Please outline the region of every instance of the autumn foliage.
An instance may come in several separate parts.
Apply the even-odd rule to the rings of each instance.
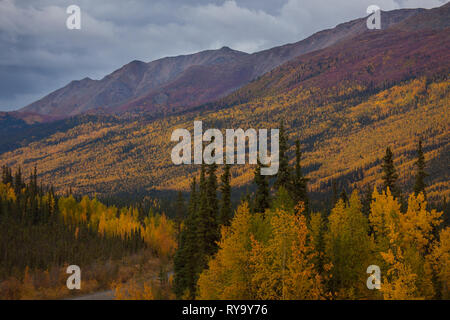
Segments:
[[[441,213],[428,209],[423,194],[410,195],[406,211],[402,211],[398,202],[388,190],[379,193],[375,188],[369,218],[363,214],[358,193],[353,191],[348,203],[339,200],[326,221],[320,214],[305,215],[301,204],[295,208],[283,206],[269,209],[263,214],[251,214],[246,202],[240,205],[229,227],[223,227],[218,253],[209,260],[209,268],[203,271],[198,281],[199,299],[418,299],[449,298],[450,227],[441,228]],[[366,268],[370,265],[379,265],[381,269],[381,290],[369,290],[366,285],[367,275]],[[282,190],[277,197],[285,197]]]

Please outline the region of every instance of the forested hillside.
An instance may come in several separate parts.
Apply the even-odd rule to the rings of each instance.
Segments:
[[[319,200],[323,194],[330,194],[335,183],[338,189],[351,186],[362,187],[379,183],[380,179],[379,164],[387,145],[394,151],[395,162],[399,169],[400,181],[407,189],[411,181],[414,152],[418,139],[422,137],[429,174],[429,200],[440,202],[449,195],[448,157],[449,145],[448,127],[450,39],[448,29],[442,29],[438,17],[426,31],[395,30],[375,31],[300,57],[281,66],[222,100],[191,112],[159,119],[144,115],[126,119],[90,116],[71,121],[70,125],[37,138],[23,137],[23,146],[1,154],[0,163],[22,167],[27,173],[37,166],[43,178],[53,183],[57,191],[62,192],[71,188],[75,193],[107,196],[120,194],[138,197],[157,191],[187,190],[191,175],[198,173],[197,166],[176,166],[171,163],[170,152],[175,143],[170,143],[170,135],[175,128],[193,129],[193,120],[203,120],[205,128],[276,128],[283,121],[291,142],[299,138],[304,156],[304,169],[310,180],[310,192]],[[232,166],[233,185],[245,188],[250,185],[253,167],[245,166]]]
[[[167,219],[165,215],[157,212],[158,208],[157,203],[146,213],[142,207],[131,207],[118,208],[114,206],[106,206],[95,198],[91,199],[86,196],[77,199],[71,194],[60,196],[55,195],[52,186],[47,186],[38,180],[36,170],[26,179],[20,169],[14,171],[3,165],[0,183],[0,270],[0,299],[53,299],[75,294],[65,287],[66,267],[74,264],[82,266],[84,277],[82,292],[96,290],[109,289],[113,281],[123,282],[133,276],[136,271],[129,268],[124,275],[120,270],[127,257],[138,255],[152,261],[159,259],[163,267],[174,254],[177,244],[175,236],[175,223]]]

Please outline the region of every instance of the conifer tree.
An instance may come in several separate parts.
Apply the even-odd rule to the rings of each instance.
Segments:
[[[254,173],[254,181],[256,185],[256,192],[254,204],[254,211],[260,213],[264,213],[266,209],[270,207],[269,189],[267,177],[261,174],[261,164],[258,160],[257,166]]]
[[[393,196],[399,198],[400,196],[400,192],[397,186],[397,183],[398,175],[395,168],[393,158],[393,154],[390,148],[391,147],[387,147],[385,156],[383,158],[383,162],[382,166],[383,172],[383,189],[385,190],[389,187]]]
[[[11,186],[13,183],[12,169],[5,165],[4,165],[2,167],[2,181],[5,185],[9,183]]]
[[[369,217],[370,212],[370,208],[372,200],[373,186],[370,184],[368,184],[364,192],[362,202],[362,210],[363,214],[367,217]]]
[[[197,224],[197,233],[200,258],[198,263],[202,266],[201,269],[205,268],[207,263],[208,257],[215,253],[217,249],[217,241],[219,240],[218,217],[217,185],[217,179],[215,173],[217,167],[214,163],[208,166],[208,177],[205,176],[205,165],[202,165],[200,182],[199,211],[198,209],[199,214]]]
[[[425,188],[426,188],[425,178],[429,175],[425,172],[425,161],[424,154],[422,148],[422,140],[420,139],[418,143],[417,154],[417,159],[415,163],[417,170],[415,178],[414,191],[415,194],[417,195],[422,192],[426,198]]]
[[[291,172],[289,165],[287,152],[288,150],[288,140],[285,131],[283,122],[281,122],[279,132],[279,168],[274,186],[276,190],[283,186],[287,190],[291,190]]]
[[[302,172],[301,165],[301,156],[300,143],[298,139],[295,144],[296,144],[296,156],[295,169],[292,184],[292,197],[295,203],[302,202],[304,203],[305,213],[309,213],[309,201],[307,193],[307,185],[308,179],[304,177]]]
[[[217,165],[214,163],[208,166],[207,196],[208,211],[209,223],[209,234],[208,238],[209,240],[207,254],[211,255],[215,253],[217,249],[217,242],[220,238],[220,232],[218,222],[219,212],[219,208],[217,194],[218,184],[216,175]]]
[[[347,205],[349,201],[345,188],[343,188],[341,193],[340,195],[340,199],[343,201],[344,205]]]
[[[241,194],[240,200],[239,203],[243,203],[245,202],[248,204],[249,210],[252,213],[256,212],[255,211],[255,207],[254,194],[250,193],[248,189],[248,187],[245,192]]]
[[[16,194],[19,194],[23,186],[22,173],[21,168],[19,165],[18,169],[15,174],[14,182],[15,186],[15,190]]]
[[[194,178],[191,185],[191,194],[189,204],[188,215],[185,221],[185,226],[181,233],[180,244],[174,258],[174,291],[178,299],[186,295],[187,298],[194,299],[196,294],[196,283],[200,269],[198,265],[198,256],[197,219],[198,197],[195,178]]]
[[[227,163],[224,168],[224,171],[221,177],[221,205],[219,219],[219,223],[223,225],[229,225],[232,213],[231,204],[231,195],[230,176],[231,178],[230,171],[230,167]]]
[[[178,243],[180,243],[181,230],[181,226],[182,222],[185,218],[185,209],[183,196],[181,191],[177,192],[177,197],[175,205],[175,221],[177,229],[177,233]]]
[[[212,217],[214,217],[214,220],[217,220],[218,208],[217,190],[218,186],[216,174],[217,166],[214,162],[213,164],[209,165],[208,166],[208,176],[206,193],[207,195],[207,200],[209,212]]]
[[[336,204],[338,201],[337,186],[336,182],[333,178],[331,182],[332,188],[332,193],[331,208],[333,208]]]

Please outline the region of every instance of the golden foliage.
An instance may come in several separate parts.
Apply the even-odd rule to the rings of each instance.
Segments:
[[[253,299],[253,290],[249,265],[250,263],[251,240],[252,218],[249,211],[248,204],[244,203],[238,208],[230,226],[221,228],[222,237],[219,245],[219,249],[215,257],[209,261],[209,268],[204,271],[200,276],[198,281],[199,291],[199,299]]]
[[[325,236],[325,251],[326,257],[332,265],[331,272],[330,287],[333,295],[341,299],[352,299],[367,298],[370,293],[367,289],[365,281],[367,278],[366,268],[370,265],[377,264],[373,256],[374,244],[372,239],[368,234],[369,225],[367,219],[361,211],[361,203],[357,191],[353,191],[348,204],[344,203],[343,200],[339,200],[328,219],[329,223],[328,230]]]
[[[305,218],[301,212],[296,213],[278,209],[273,212],[266,212],[267,218],[263,220],[260,215],[251,216],[248,207],[246,202],[238,208],[230,227],[222,228],[222,239],[219,244],[219,250],[217,254],[209,263],[209,268],[201,274],[198,282],[200,299],[317,299],[322,297],[323,289],[320,276],[316,271],[313,261],[316,255],[308,240],[308,231]],[[271,230],[269,239],[265,239],[265,227],[259,224],[267,223]]]

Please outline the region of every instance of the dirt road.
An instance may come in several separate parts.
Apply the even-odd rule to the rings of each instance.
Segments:
[[[113,300],[114,298],[114,294],[112,290],[108,290],[110,291],[106,291],[94,293],[70,299],[71,300]]]

